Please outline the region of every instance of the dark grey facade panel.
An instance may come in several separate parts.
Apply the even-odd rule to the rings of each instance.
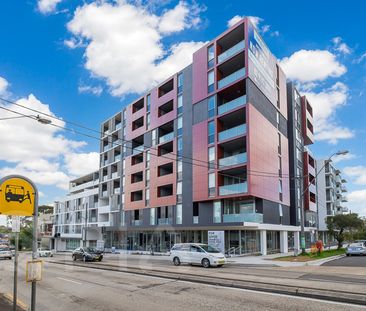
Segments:
[[[197,124],[208,119],[208,99],[205,99],[200,102],[193,105],[193,125]]]
[[[273,126],[277,128],[277,110],[274,106],[259,89],[251,80],[250,78],[246,79],[247,101],[251,103]],[[279,131],[286,137],[288,136],[287,131],[287,122],[285,118],[280,113]]]

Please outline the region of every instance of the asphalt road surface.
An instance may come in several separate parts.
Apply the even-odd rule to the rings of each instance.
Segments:
[[[323,264],[323,266],[334,266],[353,267],[359,267],[366,268],[366,256],[347,256],[339,259],[328,262]]]
[[[49,310],[53,311],[70,310],[76,311],[81,310],[157,310],[161,311],[170,310],[217,310],[221,311],[230,310],[307,310],[317,311],[322,310],[366,310],[365,308],[345,304],[272,294],[192,283],[111,271],[97,270],[81,267],[51,264],[45,261],[43,279],[37,286],[37,311]],[[0,292],[7,293],[12,293],[13,261],[0,261]],[[19,280],[18,287],[18,298],[29,306],[30,302],[30,285],[24,281],[25,277],[24,272],[26,255],[22,254],[20,258]]]

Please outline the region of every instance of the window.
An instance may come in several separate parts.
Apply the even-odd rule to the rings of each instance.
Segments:
[[[150,225],[155,225],[156,223],[156,210],[155,208],[151,208],[150,211]]]
[[[210,121],[208,124],[208,144],[210,144],[214,143],[215,139],[215,121]]]
[[[177,183],[177,191],[176,189],[177,196],[177,200],[178,202],[182,202],[182,182],[180,181],[178,182]]]
[[[148,187],[145,191],[145,205],[147,206],[149,205],[150,193],[149,189]]]
[[[150,152],[148,149],[146,152],[146,167],[148,167],[150,162]]]
[[[178,160],[177,163],[177,178],[178,180],[182,180],[182,168],[183,164],[181,160]]]
[[[177,152],[178,156],[181,156],[183,152],[183,141],[182,137],[178,137],[177,140]]]
[[[280,124],[280,114],[277,110],[276,112],[276,118],[277,124],[277,128],[279,128]]]
[[[210,173],[208,176],[209,195],[210,196],[214,196],[215,194],[216,182],[215,173]]]
[[[182,114],[183,110],[183,96],[181,95],[179,95],[177,99],[177,111],[178,115]]]
[[[151,121],[150,113],[147,113],[146,118],[146,129],[148,129],[150,125]]]
[[[155,128],[152,132],[152,145],[156,145],[156,140],[157,142],[156,135],[157,137],[156,133],[157,135],[156,130]]]
[[[211,69],[214,65],[214,45],[210,45],[212,46],[209,46],[207,51],[208,61],[208,69]]]
[[[221,223],[221,201],[215,201],[213,204],[213,222],[216,223]]]
[[[282,217],[283,217],[283,211],[282,204],[279,204],[279,216]]]
[[[215,96],[211,96],[208,100],[208,117],[211,118],[215,116],[216,104]]]
[[[283,197],[283,191],[282,184],[282,180],[279,180],[279,185],[278,183],[279,190],[278,188],[279,192],[279,200],[282,201]]]
[[[183,118],[184,117],[180,116],[177,119],[177,134],[178,136],[182,135],[183,127]]]
[[[146,186],[149,186],[150,176],[150,171],[148,168],[146,171]]]
[[[278,133],[278,154],[281,154],[281,135],[282,134]]]
[[[184,80],[183,73],[179,73],[177,78],[178,82],[178,94],[182,92],[183,90],[183,84]]]
[[[150,112],[151,96],[149,93],[146,98],[147,106],[147,112]]]
[[[209,169],[215,169],[215,147],[209,147],[208,150],[208,157],[209,165]]]
[[[212,93],[214,90],[214,82],[215,78],[214,76],[214,72],[213,70],[208,73],[208,93]]]
[[[176,207],[176,224],[182,224],[182,204],[177,204]]]
[[[282,177],[282,161],[280,155],[278,158],[278,162],[279,176]]]

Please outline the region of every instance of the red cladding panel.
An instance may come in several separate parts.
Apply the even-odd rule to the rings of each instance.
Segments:
[[[301,98],[302,118],[302,124],[304,143],[305,145],[309,145],[314,143],[313,124],[313,110],[311,104],[310,104],[305,96],[304,96],[302,97]]]
[[[202,122],[193,126],[192,137],[192,143],[193,159],[199,160],[194,162],[193,169],[193,201],[200,201],[208,199],[208,169],[201,161],[208,161],[208,133],[207,122]]]
[[[248,106],[248,138],[249,170],[248,174],[249,186],[249,193],[254,196],[272,201],[289,205],[289,178],[282,178],[283,194],[283,201],[279,201],[279,170],[278,165],[279,161],[278,156],[278,131],[268,120],[249,103]],[[282,135],[281,143],[283,158],[282,162],[283,170],[283,174],[288,174],[288,140]],[[271,174],[270,178],[267,174]],[[258,176],[260,175],[267,175],[265,176]]]

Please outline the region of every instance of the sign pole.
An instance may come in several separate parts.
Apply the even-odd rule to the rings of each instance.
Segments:
[[[13,311],[16,311],[17,307],[17,288],[18,270],[18,257],[19,239],[19,232],[15,232],[15,249],[14,268],[14,278],[13,297]]]
[[[37,235],[38,215],[38,194],[37,191],[35,195],[34,210],[33,230],[32,256],[33,261],[37,259]],[[35,311],[36,299],[36,281],[34,280],[32,281],[31,294],[31,311]]]

